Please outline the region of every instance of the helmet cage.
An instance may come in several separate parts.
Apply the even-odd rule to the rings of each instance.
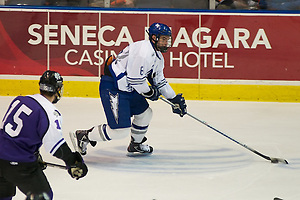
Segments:
[[[161,35],[158,36],[158,38],[157,36],[154,44],[157,50],[161,51],[162,53],[166,53],[168,50],[172,45],[172,38],[170,35],[168,41],[167,40],[167,45],[165,46],[158,46],[158,45],[160,38]]]
[[[167,51],[172,45],[172,37],[171,30],[167,25],[160,23],[154,23],[149,27],[148,31],[149,39],[153,44],[157,50],[162,52],[163,53],[167,52]],[[165,46],[158,46],[158,44],[159,40],[162,35],[169,36],[169,40],[167,41],[167,45]],[[156,37],[155,41],[152,36],[155,35]]]
[[[63,94],[63,79],[59,73],[54,71],[47,70],[41,77],[39,82],[40,90],[43,91],[50,93],[52,95],[58,94],[57,95],[55,99],[52,103],[57,103],[61,98]]]

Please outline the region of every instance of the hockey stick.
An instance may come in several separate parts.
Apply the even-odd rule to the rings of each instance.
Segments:
[[[67,167],[63,165],[56,164],[47,162],[45,162],[43,163],[47,166],[63,169],[67,169]]]
[[[271,163],[283,163],[288,164],[288,161],[284,159],[271,157],[265,155],[259,152],[254,149],[249,147],[245,144],[241,143],[238,141],[232,138],[220,131],[210,125],[206,122],[201,120],[189,113],[187,113],[188,116],[203,124],[208,127],[222,135],[234,142],[251,151],[259,156],[260,156],[265,159],[271,161]],[[162,97],[158,97],[162,100],[172,106],[174,106],[174,104],[166,99]]]

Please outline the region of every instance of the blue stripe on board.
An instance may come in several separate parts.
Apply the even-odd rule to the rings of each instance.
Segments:
[[[231,13],[235,13],[235,14],[239,13],[244,14],[242,13],[253,14],[300,14],[300,10],[246,10],[236,10],[238,9],[230,10],[212,10],[206,9],[208,10],[200,9],[184,9],[162,8],[110,8],[88,7],[79,7],[51,6],[38,6],[22,5],[18,6],[6,5],[7,6],[2,5],[0,8],[17,9],[28,9],[30,10],[35,9],[56,10],[76,10],[83,11],[81,10],[92,11],[124,11],[145,12],[145,11],[152,12],[168,12],[173,13],[171,12],[196,13],[226,13],[230,14]]]

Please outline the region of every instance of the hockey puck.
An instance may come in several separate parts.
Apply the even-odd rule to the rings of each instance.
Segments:
[[[275,196],[274,200],[283,200],[283,199],[276,197]]]

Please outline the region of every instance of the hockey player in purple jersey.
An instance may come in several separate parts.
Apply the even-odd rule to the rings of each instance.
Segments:
[[[72,152],[64,139],[62,135],[62,117],[60,113],[53,104],[57,103],[61,98],[63,89],[63,79],[60,74],[54,71],[45,71],[41,77],[39,82],[40,94],[25,96],[18,96],[12,101],[8,109],[0,126],[0,200],[10,200],[16,194],[16,185],[27,197],[27,199],[41,200],[53,198],[53,193],[43,170],[46,167],[39,153],[39,148],[43,145],[46,151],[58,158],[64,161],[72,178],[78,179],[84,177],[87,173],[87,168],[81,156],[78,152]]]
[[[88,130],[78,130],[70,135],[74,146],[82,155],[86,154],[87,146],[90,142],[91,146],[95,146],[97,141],[106,141],[123,138],[131,133],[131,141],[127,149],[128,155],[141,154],[149,154],[153,152],[153,147],[145,144],[146,139],[145,135],[152,117],[152,111],[146,99],[156,101],[161,94],[173,103],[173,112],[178,114],[182,117],[187,113],[185,100],[182,94],[176,94],[166,80],[163,73],[164,65],[164,59],[162,53],[165,53],[171,46],[171,30],[167,25],[160,23],[153,23],[148,30],[149,40],[144,40],[132,43],[120,52],[116,59],[108,58],[105,64],[104,74],[101,78],[100,85],[100,96],[107,120],[107,124],[103,124],[93,127]],[[149,87],[148,83],[152,84]]]

